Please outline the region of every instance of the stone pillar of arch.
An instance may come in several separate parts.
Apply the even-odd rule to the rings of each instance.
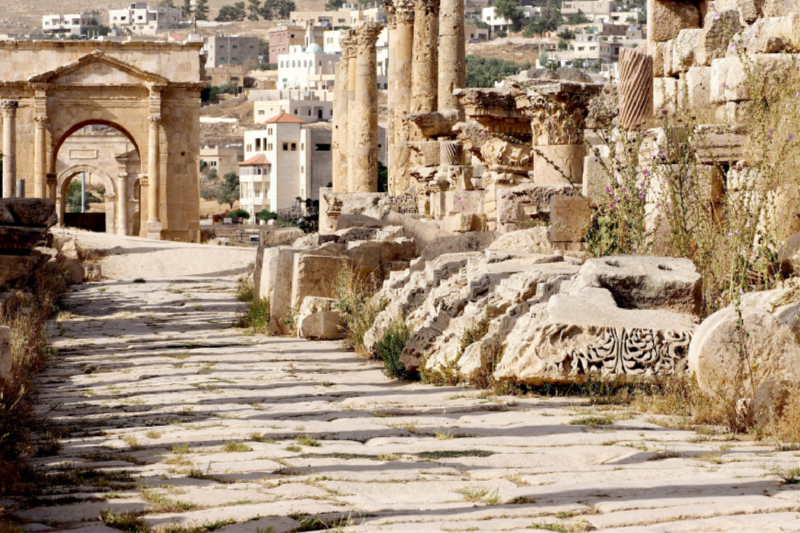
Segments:
[[[47,173],[46,175],[47,191],[48,197],[55,202],[57,195],[56,189],[57,189],[57,173]]]
[[[390,174],[390,193],[394,195],[401,195],[410,185],[408,170],[410,162],[410,157],[408,124],[404,117],[410,112],[412,89],[412,71],[414,48],[414,31],[415,9],[414,0],[395,0],[396,35],[395,42],[395,50],[394,107],[389,107],[390,113],[394,113],[394,131],[390,141],[394,148],[394,180]]]
[[[350,58],[354,56],[354,50],[355,34],[354,30],[343,30],[340,34],[339,42],[341,50],[341,57],[336,69],[334,104],[334,118],[332,162],[333,166],[332,177],[332,188],[334,193],[347,192],[348,184],[348,145],[349,141],[348,128],[349,96],[349,74]]]
[[[147,120],[149,128],[148,147],[148,208],[146,228],[148,239],[161,240],[162,223],[160,213],[160,193],[161,189],[160,168],[160,149],[161,141],[160,137],[161,115],[161,91],[162,87],[153,85],[150,90],[150,113]]]
[[[10,100],[0,102],[3,118],[3,135],[2,144],[3,162],[2,185],[3,189],[2,193],[4,198],[10,198],[15,196],[16,176],[16,113],[18,106],[18,101]]]
[[[354,99],[350,104],[351,109],[349,126],[351,142],[350,160],[352,180],[349,187],[349,192],[362,193],[377,193],[378,116],[376,43],[384,25],[377,22],[363,22],[356,27],[356,83]]]
[[[43,198],[47,197],[47,132],[48,116],[38,115],[34,117],[35,123],[34,158],[34,177],[35,197],[39,198]]]
[[[438,88],[438,48],[439,0],[415,0],[412,81],[412,96],[410,113],[431,113],[437,110]]]

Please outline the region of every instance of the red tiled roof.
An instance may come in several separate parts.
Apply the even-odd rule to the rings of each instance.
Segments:
[[[285,112],[281,112],[280,114],[267,120],[266,123],[299,123],[304,124],[305,122],[304,120],[298,117],[289,114]]]
[[[242,162],[238,163],[238,166],[245,166],[266,165],[271,165],[271,164],[263,153],[260,153]]]

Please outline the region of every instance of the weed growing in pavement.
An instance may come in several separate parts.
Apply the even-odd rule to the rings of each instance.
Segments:
[[[248,452],[252,451],[252,447],[242,442],[236,441],[224,441],[223,448],[225,452],[233,453]]]
[[[379,342],[376,349],[378,359],[384,362],[385,371],[388,376],[398,379],[407,379],[409,375],[404,366],[400,361],[400,357],[404,347],[410,337],[410,331],[406,323],[402,320],[397,320],[393,321],[387,328],[382,339]]]
[[[376,301],[373,297],[379,287],[376,279],[371,275],[365,279],[359,275],[355,268],[349,266],[344,268],[339,273],[334,288],[337,309],[345,325],[344,333],[349,344],[360,356],[373,356],[366,349],[363,341],[364,335],[373,325],[377,316],[386,306],[386,302]]]

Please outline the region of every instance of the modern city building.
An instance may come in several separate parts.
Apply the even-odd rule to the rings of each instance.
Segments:
[[[183,8],[157,5],[152,6],[145,3],[132,3],[126,8],[109,10],[109,27],[114,28],[119,28],[136,35],[154,35],[158,33],[175,27],[183,21]]]
[[[80,13],[76,14],[54,14],[42,16],[42,30],[45,35],[69,35],[82,36],[87,35],[89,29],[93,26],[97,26],[98,22],[95,16],[90,13]]]
[[[260,42],[258,37],[251,37],[235,35],[225,35],[219,34],[207,39],[203,50],[207,53],[206,68],[220,68],[226,66],[241,66],[246,70],[252,69],[259,64],[259,52]]]

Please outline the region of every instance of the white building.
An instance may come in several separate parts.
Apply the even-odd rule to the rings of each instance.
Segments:
[[[161,31],[167,30],[176,26],[183,21],[183,9],[179,7],[150,6],[145,3],[131,3],[126,9],[109,10],[109,24],[112,28],[117,27],[135,34],[144,35],[154,35]]]
[[[260,42],[258,37],[249,37],[237,35],[228,35],[218,34],[205,40],[204,50],[207,55],[206,68],[219,68],[227,66],[241,66],[248,70],[259,64],[259,52]]]
[[[382,90],[388,89],[388,77],[387,73],[388,65],[388,27],[384,27],[380,34],[376,43],[376,56],[377,66],[378,88]],[[341,54],[341,48],[339,44],[339,40],[341,33],[340,29],[333,31],[324,31],[324,43],[323,47],[326,54]]]
[[[333,90],[335,79],[335,66],[341,57],[337,54],[326,54],[319,45],[315,43],[305,48],[298,45],[290,46],[290,53],[279,56],[278,67],[278,89],[299,89],[303,90],[320,89]]]
[[[484,7],[481,11],[481,21],[489,25],[493,33],[498,30],[502,30],[507,31],[511,25],[511,21],[496,15],[494,7]],[[522,12],[522,20],[521,24],[524,26],[534,15],[542,13],[542,7],[526,6],[519,6],[517,9]]]
[[[77,14],[69,14],[63,15],[59,14],[42,16],[42,30],[44,34],[62,35],[66,34],[79,36],[86,35],[89,27],[98,25],[98,21],[96,20],[95,16],[90,13],[81,13]]]
[[[258,124],[264,123],[270,118],[282,113],[289,114],[301,118],[306,122],[310,123],[320,121],[328,121],[332,120],[333,114],[333,102],[329,100],[321,100],[317,98],[299,99],[288,99],[262,100],[254,101],[254,122]]]
[[[244,161],[239,163],[240,187],[240,206],[253,216],[263,210],[278,212],[292,210],[296,197],[319,200],[319,189],[332,181],[331,129],[329,124],[307,124],[301,119],[285,112],[266,120],[264,129],[245,132],[244,139],[245,148]]]

